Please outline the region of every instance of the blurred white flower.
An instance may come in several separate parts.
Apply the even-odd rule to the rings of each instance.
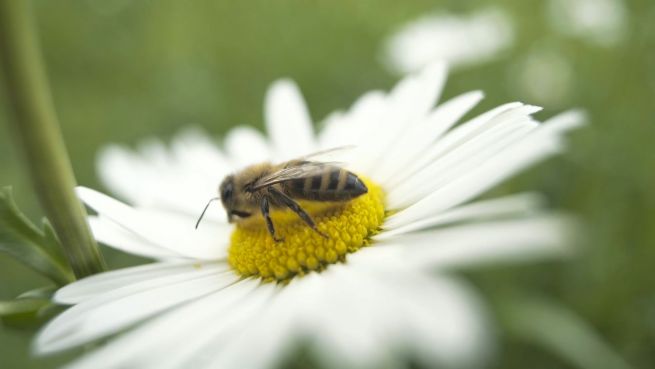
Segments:
[[[419,70],[434,61],[445,60],[455,68],[484,63],[494,58],[501,52],[509,48],[514,43],[514,32],[510,18],[501,8],[492,8],[465,16],[449,14],[438,14],[425,16],[408,23],[386,41],[383,56],[385,63],[392,71],[403,74]]]
[[[103,152],[100,162],[101,176],[112,190],[133,204],[127,205],[90,189],[79,188],[79,196],[99,214],[89,218],[97,240],[121,250],[155,259],[155,263],[95,275],[60,289],[55,296],[57,303],[74,305],[49,323],[39,334],[34,347],[38,354],[52,353],[112,337],[72,364],[70,368],[274,368],[301,346],[326,367],[343,368],[401,367],[407,358],[427,366],[456,367],[481,366],[493,350],[493,329],[474,290],[447,271],[486,263],[516,261],[564,255],[570,223],[565,218],[540,211],[538,195],[522,194],[487,200],[474,199],[509,176],[563,149],[563,134],[580,123],[578,114],[568,113],[539,124],[530,116],[540,108],[519,103],[502,105],[455,127],[456,123],[483,98],[480,92],[467,93],[435,106],[447,75],[444,66],[434,65],[402,80],[390,93],[367,92],[348,111],[336,113],[327,118],[321,131],[315,134],[300,92],[291,81],[279,81],[269,89],[265,109],[269,138],[246,126],[229,132],[222,150],[201,133],[192,131],[176,138],[170,148],[153,139],[136,152],[115,145]],[[246,231],[226,223],[223,211],[215,209],[197,231],[193,229],[198,213],[223,176],[250,163],[268,160],[284,160],[317,150],[351,144],[358,145],[350,162],[354,170],[373,184],[369,193],[385,194],[379,218],[369,216],[378,209],[363,201],[339,229],[330,229],[330,239],[312,238],[313,232],[299,232],[281,243],[271,242],[262,225],[258,232],[267,236],[261,250],[276,254],[268,261],[275,272],[263,281],[267,266],[253,268],[252,276],[231,265],[235,245],[228,245]],[[362,222],[355,211],[362,211],[380,227],[361,238]],[[329,256],[342,241],[354,247],[336,261]],[[350,206],[330,217],[339,221]],[[286,247],[298,247],[296,254],[286,254]]]
[[[552,28],[556,31],[569,36],[579,37],[589,42],[604,46],[612,46],[623,40],[627,31],[628,13],[623,0],[550,0],[548,16]]]
[[[509,73],[510,85],[529,102],[556,107],[562,107],[569,101],[573,92],[575,81],[575,73],[571,64],[564,55],[553,49],[540,45],[518,60]]]

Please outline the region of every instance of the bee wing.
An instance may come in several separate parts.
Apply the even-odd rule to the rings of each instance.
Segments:
[[[324,173],[327,166],[342,166],[340,162],[328,162],[306,161],[292,161],[290,165],[278,171],[260,179],[254,184],[253,189],[256,190],[279,183],[291,180],[311,177]]]
[[[303,156],[296,160],[303,161],[321,162],[334,161],[347,161],[343,160],[357,147],[354,145],[346,145],[332,148],[316,152]]]
[[[290,161],[285,167],[273,173],[258,180],[253,187],[254,191],[274,184],[296,179],[306,178],[322,174],[325,170],[326,166],[334,166],[345,167],[348,161],[347,156],[357,147],[353,145],[332,148],[312,153]]]

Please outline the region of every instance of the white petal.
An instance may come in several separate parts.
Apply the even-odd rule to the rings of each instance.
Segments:
[[[223,178],[235,168],[229,160],[220,152],[215,144],[205,135],[198,131],[192,130],[187,131],[177,135],[172,142],[172,154],[173,162],[169,163],[173,168],[166,170],[162,169],[158,174],[168,173],[170,177],[158,178],[159,182],[154,183],[153,186],[158,186],[159,197],[150,204],[143,202],[138,202],[134,204],[174,210],[187,214],[196,218],[208,200],[216,196],[218,187]],[[226,223],[225,213],[219,207],[209,209],[205,216],[206,219]],[[172,201],[177,205],[167,207],[162,205]]]
[[[520,120],[530,120],[529,115],[539,110],[539,108],[525,105],[518,103],[511,103],[499,107],[485,113],[461,125],[450,131],[442,138],[424,152],[400,174],[396,176],[398,182],[411,178],[423,169],[440,158],[471,140],[482,135],[491,130],[500,126],[504,126]]]
[[[241,168],[254,163],[269,161],[271,160],[271,153],[266,140],[260,132],[250,127],[238,127],[231,130],[225,139],[225,147],[230,157],[235,163],[235,167]]]
[[[150,258],[159,259],[179,257],[182,255],[161,247],[154,244],[134,233],[122,227],[116,223],[104,217],[89,216],[88,221],[95,239],[102,243],[122,251],[132,254]]]
[[[286,298],[287,294],[297,296],[293,288],[282,288],[268,302],[268,307],[259,310],[258,314],[252,314],[250,321],[231,334],[223,343],[220,354],[212,356],[207,362],[194,367],[201,368],[220,368],[231,369],[252,368],[271,369],[279,367],[280,361],[284,358],[288,358],[295,346],[298,333],[295,329],[295,307],[287,302],[298,300]],[[210,343],[204,350],[217,346]],[[252,347],[257,347],[256,353],[253,353]]]
[[[543,202],[543,197],[537,194],[531,193],[526,193],[487,200],[483,200],[454,208],[442,213],[403,225],[404,226],[389,227],[384,231],[374,237],[377,240],[388,240],[399,235],[413,232],[419,230],[446,224],[502,217],[522,215],[526,215],[537,210]]]
[[[368,135],[367,140],[361,142],[362,149],[360,153],[361,168],[368,175],[376,179],[376,169],[382,165],[381,159],[390,147],[404,131],[420,123],[436,102],[440,95],[446,76],[446,68],[444,64],[440,63],[430,66],[419,73],[405,78],[397,84],[390,94],[385,109],[373,129]]]
[[[265,303],[270,297],[273,285],[261,285],[258,280],[251,279],[241,281],[160,316],[119,337],[100,349],[87,355],[73,364],[70,368],[83,368],[87,367],[100,368],[134,367],[145,368],[180,368],[197,367],[202,363],[212,359],[216,355],[220,355],[221,347],[234,334],[249,324],[249,320],[263,308]],[[180,345],[180,337],[184,337],[184,345]]]
[[[502,105],[488,111],[456,127],[451,131],[439,142],[439,146],[444,146],[440,150],[454,147],[480,134],[485,131],[505,124],[511,122],[524,119],[541,110],[540,107],[515,102]]]
[[[110,146],[102,150],[98,159],[98,169],[100,178],[112,191],[132,203],[141,206],[158,207],[193,214],[197,214],[207,200],[216,195],[216,189],[221,179],[231,170],[230,166],[213,144],[204,136],[194,131],[190,131],[175,138],[172,150],[169,150],[159,142],[153,140],[142,143],[138,154],[119,146]],[[208,214],[208,218],[213,218],[214,214]]]
[[[289,160],[316,151],[311,120],[303,98],[296,84],[289,80],[281,80],[274,83],[270,88],[266,96],[265,107],[266,126],[277,156],[276,160]]]
[[[528,118],[507,123],[502,126],[491,129],[445,152],[435,161],[396,186],[388,192],[387,198],[389,209],[401,209],[411,205],[424,198],[438,189],[466,175],[480,166],[484,162],[509,149],[537,127],[536,123]]]
[[[482,92],[476,91],[458,96],[439,106],[420,122],[408,129],[389,147],[381,160],[385,165],[379,168],[376,180],[387,188],[391,187],[399,173],[403,172],[408,166],[421,157],[422,153],[483,98]]]
[[[454,227],[449,227],[394,237],[369,249],[363,249],[348,257],[350,262],[369,264],[392,265],[399,263],[418,268],[474,267],[484,264],[517,262],[567,256],[572,253],[572,245],[575,240],[577,227],[574,221],[564,216],[550,215],[540,215],[531,217],[491,222],[477,223]]]
[[[204,177],[210,179],[214,182],[231,169],[228,158],[219,150],[217,146],[206,133],[199,129],[187,129],[173,137],[171,145],[170,154],[173,160],[168,163],[174,165],[180,170],[190,172],[200,177]]]
[[[417,357],[426,367],[433,366],[437,363],[439,367],[462,368],[482,367],[487,363],[493,347],[492,340],[493,334],[483,305],[472,290],[462,282],[442,276],[429,276],[408,273],[399,278],[386,278],[393,291],[402,291],[402,296],[397,297],[402,304],[406,321],[392,337],[396,341],[394,347],[403,348]]]
[[[346,368],[363,368],[394,367],[393,346],[389,344],[394,333],[393,328],[403,323],[404,311],[398,307],[399,298],[403,297],[400,291],[389,291],[382,281],[372,279],[365,273],[361,273],[349,266],[334,265],[317,278],[319,286],[315,287],[314,295],[309,297],[313,304],[304,309],[305,325],[311,328],[313,334],[312,351],[321,361],[327,363],[329,367]]]
[[[387,98],[386,94],[380,91],[371,91],[361,96],[352,106],[347,112],[336,112],[327,117],[323,123],[323,128],[319,134],[320,147],[325,149],[333,147],[338,147],[346,145],[351,145],[360,146],[369,136],[387,110]]]
[[[397,84],[390,93],[391,99],[395,101],[397,108],[409,111],[417,116],[425,113],[435,105],[440,97],[447,78],[447,67],[445,63],[441,62],[434,62],[422,69],[417,73],[406,77]]]
[[[570,129],[577,127],[581,122],[572,120],[559,120],[540,126],[524,139],[485,161],[480,165],[455,180],[442,186],[426,197],[405,209],[391,216],[387,221],[389,228],[412,222],[445,210],[469,200],[527,167],[555,153],[559,152],[561,148],[560,135]]]
[[[146,282],[164,277],[193,273],[203,270],[209,264],[204,264],[197,261],[169,261],[167,262],[160,262],[116,270],[94,275],[77,281],[58,290],[54,296],[54,301],[61,304],[76,304],[109,293],[114,290],[119,289],[134,284]]]
[[[415,162],[408,165],[397,173],[395,177],[391,179],[388,184],[389,188],[392,188],[432,161],[440,153],[433,147],[428,147],[417,156],[415,158]],[[442,110],[443,105],[441,105],[427,118],[435,123],[438,118],[440,123],[434,129],[439,133],[434,136],[439,140],[434,143],[434,147],[442,145],[441,138],[444,134],[443,130],[449,130],[456,123],[459,118],[458,116],[453,122],[453,117],[447,119],[441,114],[445,114]],[[460,125],[460,127],[474,127],[489,121],[494,117],[506,111],[522,105],[519,103],[511,103],[497,107],[478,116]],[[467,103],[475,103],[477,91],[458,96],[463,100],[456,98],[447,103],[458,103],[455,105],[450,105],[453,109],[457,108],[461,104],[465,107]],[[448,132],[448,137],[455,131],[459,130],[459,126],[458,128]]]
[[[544,122],[544,126],[553,127],[552,129],[564,132],[568,130],[575,129],[587,123],[587,117],[585,112],[581,110],[570,110],[561,113],[549,119]]]
[[[143,170],[148,167],[142,164],[140,158],[135,155],[129,150],[117,145],[111,145],[102,149],[98,156],[98,161],[97,165],[99,177],[106,186],[121,197],[133,202],[143,198],[144,189],[149,186],[150,182],[143,179]]]
[[[331,367],[358,368],[399,367],[408,352],[416,354],[428,366],[444,364],[449,367],[461,367],[477,360],[487,344],[485,320],[479,309],[479,303],[464,287],[444,279],[422,276],[406,268],[398,270],[360,268],[360,265],[337,265],[324,272],[313,287],[314,294],[306,297],[303,301],[312,300],[314,304],[303,306],[305,323],[314,332],[313,351],[320,359]]]
[[[231,227],[225,224],[216,223],[209,220],[203,222],[197,230],[195,227],[196,219],[179,213],[132,208],[96,191],[78,186],[77,191],[79,197],[88,205],[95,210],[102,216],[107,218],[156,245],[187,257],[202,259],[216,259],[225,257]]]
[[[190,328],[187,324],[176,324],[179,328],[189,331],[178,333],[189,337],[183,347],[174,346],[175,342],[171,339],[156,338],[158,342],[173,342],[171,346],[157,347],[163,354],[155,358],[149,354],[147,367],[160,368],[183,368],[187,367],[202,368],[272,368],[277,367],[280,359],[287,357],[288,350],[293,348],[294,339],[299,333],[298,329],[293,329],[298,312],[299,303],[302,303],[305,290],[295,288],[296,280],[282,288],[269,283],[260,285],[246,298],[234,305],[229,305],[224,312],[220,311],[210,317],[192,319]],[[212,303],[202,302],[210,312],[221,299]],[[161,332],[166,331],[165,321],[161,321]],[[257,347],[257,355],[253,355],[251,347]],[[172,353],[166,351],[167,347],[171,347]]]
[[[60,315],[48,324],[38,336],[36,342],[36,349],[38,353],[42,354],[65,350],[120,331],[136,323],[177,305],[218,290],[235,282],[238,278],[235,274],[221,265],[206,267],[200,270],[184,274],[164,277],[124,287],[74,306]]]

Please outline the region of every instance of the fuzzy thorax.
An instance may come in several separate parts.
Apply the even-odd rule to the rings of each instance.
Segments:
[[[282,242],[275,242],[267,230],[263,218],[259,216],[249,221],[238,224],[231,237],[231,243],[229,248],[228,261],[237,273],[243,276],[258,276],[266,280],[285,280],[312,271],[320,271],[330,264],[345,261],[346,254],[354,252],[369,244],[370,237],[379,231],[385,216],[384,201],[384,194],[381,188],[368,180],[364,180],[369,192],[344,204],[334,204],[301,202],[302,207],[311,214],[319,230],[329,236],[325,238],[310,228],[294,213],[288,210],[276,210],[271,214],[278,236],[282,238]]]

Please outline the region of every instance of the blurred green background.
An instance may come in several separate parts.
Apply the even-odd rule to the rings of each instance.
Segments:
[[[298,81],[316,122],[333,110],[347,108],[363,91],[390,88],[398,79],[379,62],[384,40],[399,26],[427,12],[442,11],[469,13],[493,4],[509,13],[515,29],[515,44],[489,63],[453,71],[445,91],[446,98],[474,89],[485,90],[487,97],[474,114],[505,102],[518,100],[542,105],[521,88],[521,62],[531,52],[544,50],[566,61],[569,71],[567,90],[549,100],[539,118],[545,118],[572,107],[586,108],[592,124],[572,135],[568,153],[530,170],[493,191],[503,193],[534,188],[545,193],[553,207],[580,214],[590,231],[579,256],[568,262],[545,262],[525,266],[495,267],[466,274],[497,307],[506,296],[540,296],[563,304],[583,318],[635,368],[655,366],[655,276],[655,149],[655,3],[651,0],[625,1],[626,13],[625,36],[616,44],[601,46],[557,33],[548,21],[546,1],[440,1],[348,0],[315,1],[289,0],[217,1],[129,0],[39,1],[34,2],[44,55],[62,128],[79,183],[101,189],[93,165],[98,149],[109,142],[132,144],[152,135],[166,139],[190,123],[200,126],[217,137],[236,124],[249,124],[262,129],[262,100],[268,84],[285,75]],[[42,216],[22,164],[22,159],[7,124],[6,91],[0,89],[0,185],[12,185],[20,207],[35,221]],[[501,335],[501,358],[491,366],[501,368],[572,368],[558,356],[509,332]],[[29,359],[29,343],[34,330],[0,327],[0,364],[2,368],[54,367],[68,359],[65,355],[47,359]],[[43,285],[45,281],[7,257],[0,255],[0,299],[11,299],[25,290]],[[114,267],[134,263],[138,260],[103,248],[109,263]]]

